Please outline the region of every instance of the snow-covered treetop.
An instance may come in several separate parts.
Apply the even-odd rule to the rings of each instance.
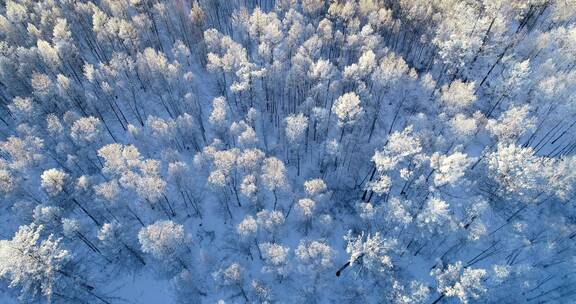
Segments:
[[[332,108],[332,112],[337,116],[339,125],[353,125],[361,116],[363,111],[361,105],[360,98],[353,92],[348,92],[339,97],[335,102]]]

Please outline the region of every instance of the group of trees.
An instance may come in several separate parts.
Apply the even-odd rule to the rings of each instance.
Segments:
[[[0,231],[0,291],[23,302],[81,303],[115,303],[118,299],[109,283],[125,275],[149,275],[170,282],[176,303],[227,302],[234,303],[307,302],[384,303],[498,302],[565,303],[575,300],[576,215],[574,207],[576,175],[576,2],[572,0],[430,0],[261,0],[257,1],[107,0],[95,1],[5,0],[0,9]]]

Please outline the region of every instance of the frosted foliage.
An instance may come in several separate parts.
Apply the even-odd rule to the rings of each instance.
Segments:
[[[122,187],[133,190],[142,198],[150,202],[156,202],[162,197],[168,183],[160,177],[160,162],[150,159],[143,159],[140,154],[137,148],[133,146],[123,146],[119,144],[109,144],[98,150],[98,156],[102,157],[105,161],[103,171],[119,177],[118,181]]]
[[[140,72],[148,77],[153,76],[158,76],[154,81],[159,81],[163,78],[169,80],[177,72],[178,66],[174,64],[169,63],[166,57],[162,52],[158,52],[151,48],[146,48],[143,52],[138,54],[137,59],[137,67]]]
[[[11,136],[5,141],[0,142],[0,150],[7,155],[11,161],[10,166],[15,169],[22,169],[38,163],[43,159],[43,155],[40,152],[44,146],[44,141],[40,138],[33,136],[29,136],[22,138]]]
[[[269,231],[272,231],[276,229],[285,222],[284,214],[280,211],[273,211],[263,210],[257,213],[257,223],[265,229]]]
[[[211,123],[217,126],[222,126],[226,123],[227,119],[228,111],[226,106],[226,102],[224,98],[225,97],[218,97],[213,100],[212,105],[213,103],[213,108],[209,118],[210,123]]]
[[[57,220],[61,217],[62,210],[60,208],[53,206],[48,206],[43,204],[41,205],[37,205],[34,209],[32,217],[35,223],[39,223],[50,224]]]
[[[310,199],[306,198],[304,199],[300,199],[297,204],[297,209],[300,215],[304,218],[310,218],[313,216],[315,208],[316,208],[316,202]]]
[[[41,178],[41,185],[44,190],[51,196],[57,195],[63,191],[65,187],[66,180],[68,176],[65,172],[54,168],[46,170],[42,173]]]
[[[216,188],[220,187],[221,188],[226,186],[228,179],[227,172],[226,172],[222,170],[213,170],[208,177],[208,183],[212,186]]]
[[[487,127],[491,134],[495,136],[504,142],[510,142],[517,139],[518,137],[534,128],[536,122],[535,118],[529,116],[529,107],[525,104],[524,106],[511,108],[500,116],[497,120],[490,120],[487,125]]]
[[[401,132],[395,132],[389,137],[388,143],[385,147],[384,151],[387,153],[395,156],[404,157],[418,153],[422,150],[419,138],[413,135],[412,127],[410,125]]]
[[[275,272],[280,275],[286,275],[289,269],[288,266],[288,257],[290,250],[288,247],[283,246],[279,244],[267,243],[263,243],[258,245],[259,246],[266,264],[263,268],[263,272]]]
[[[455,153],[447,156],[436,153],[432,155],[430,162],[431,162],[431,167],[435,169],[434,177],[434,181],[435,185],[439,186],[447,184],[453,184],[463,177],[467,168],[472,164],[472,160],[467,157],[467,155],[459,152]]]
[[[360,79],[365,77],[370,74],[376,65],[376,57],[374,53],[370,49],[362,54],[358,60],[358,63],[353,64],[349,66],[345,67],[343,74],[344,77],[351,79]]]
[[[134,187],[137,193],[142,197],[152,202],[159,200],[161,198],[166,186],[166,182],[161,179],[161,178],[153,176],[154,177],[147,177],[139,178],[135,181],[136,185],[128,184],[127,187]]]
[[[258,227],[258,224],[255,219],[251,216],[248,216],[245,218],[237,225],[236,230],[239,235],[243,237],[246,237],[254,235],[257,231]]]
[[[326,183],[321,179],[310,179],[312,180],[307,180],[304,184],[304,188],[307,195],[311,196],[315,196],[321,194],[326,191],[327,187]]]
[[[450,213],[449,205],[444,201],[438,198],[431,198],[426,202],[422,211],[417,218],[419,226],[423,227],[427,227],[432,230],[450,219]]]
[[[118,144],[110,144],[103,147],[98,150],[98,155],[105,159],[104,169],[105,171],[118,174],[123,173],[133,167],[137,166],[141,161],[141,157],[139,152],[137,148],[131,145],[125,146]]]
[[[101,124],[99,119],[94,117],[82,117],[73,123],[71,130],[71,137],[76,140],[80,141],[91,142],[97,139],[100,130],[99,129]]]
[[[330,79],[331,75],[333,74],[333,70],[334,68],[331,62],[327,60],[323,60],[321,59],[311,64],[308,72],[308,76],[312,79],[325,80]]]
[[[466,138],[474,134],[478,127],[476,119],[471,117],[469,118],[464,115],[465,114],[458,113],[451,119],[449,123],[455,134],[461,137]]]
[[[238,283],[241,281],[242,277],[242,270],[239,264],[235,263],[234,263],[224,270],[223,275],[224,280],[225,278],[225,282],[234,283]]]
[[[246,175],[242,180],[242,184],[241,182],[240,189],[242,194],[249,198],[254,198],[258,190],[256,183],[256,177],[253,175]]]
[[[15,179],[11,172],[7,170],[1,169],[0,172],[0,193],[4,194],[8,194],[12,192],[16,187],[16,184]]]
[[[119,232],[119,225],[114,223],[104,223],[100,229],[97,236],[99,240],[106,244],[107,243],[114,243],[116,239]]]
[[[558,160],[547,160],[545,165],[543,166],[542,173],[547,181],[546,190],[562,200],[567,200],[574,190],[574,184],[576,180],[576,170],[572,170],[576,165],[576,159],[575,155],[570,157],[565,157]]]
[[[411,171],[407,168],[402,168],[399,170],[400,176],[400,178],[404,179],[402,180],[407,180],[412,177],[413,173],[412,171]]]
[[[74,236],[80,229],[80,224],[78,220],[77,220],[66,218],[62,219],[62,227],[64,234],[65,235],[69,237]]]
[[[17,22],[21,22],[27,19],[27,10],[25,6],[14,1],[8,1],[6,5],[6,16],[10,21]]]
[[[53,86],[52,81],[49,76],[44,74],[38,73],[35,72],[32,76],[31,83],[32,87],[34,90],[35,96],[36,94],[39,98],[44,99],[50,96],[53,92]]]
[[[301,113],[297,115],[291,115],[285,119],[286,125],[286,135],[290,143],[298,143],[302,140],[308,126],[308,118]]]
[[[454,264],[448,265],[445,270],[440,269],[436,269],[432,271],[431,275],[435,276],[438,283],[437,291],[449,297],[457,297],[461,303],[469,303],[470,299],[475,300],[479,299],[481,295],[488,290],[483,285],[483,278],[487,276],[486,270],[482,269],[463,268],[462,262],[459,261]]]
[[[489,168],[494,179],[507,191],[522,195],[527,191],[533,190],[538,187],[537,183],[541,173],[542,165],[541,159],[533,155],[533,150],[530,148],[525,148],[519,147],[513,144],[507,145],[499,144],[497,150],[488,155],[487,160]]]
[[[403,286],[397,281],[393,281],[393,303],[398,304],[405,304],[422,303],[429,298],[430,291],[429,287],[425,284],[417,281],[411,281],[408,287]]]
[[[320,9],[324,7],[324,2],[326,1],[320,0],[303,0],[302,3],[303,10],[308,13],[315,13],[319,11]]]
[[[380,175],[377,180],[369,184],[371,190],[378,194],[383,194],[388,193],[389,189],[390,191],[391,183],[392,183],[391,178],[385,175]]]
[[[262,173],[261,177],[262,181],[267,188],[272,191],[281,188],[287,188],[286,169],[282,161],[274,157],[269,158],[265,159],[262,168]]]
[[[301,265],[300,269],[304,271],[309,270],[317,270],[326,269],[333,266],[334,250],[328,245],[319,241],[311,241],[309,242],[301,241],[295,251],[295,254],[298,260]]]
[[[340,144],[334,139],[332,140],[331,140],[326,143],[326,147],[325,147],[328,154],[333,155],[337,155],[340,149]]]
[[[420,153],[422,150],[421,142],[419,138],[413,135],[412,126],[408,126],[401,132],[395,132],[390,135],[387,143],[381,151],[376,151],[372,157],[372,160],[380,173],[394,169],[401,160],[409,156]],[[383,182],[387,182],[389,178],[384,178]]]
[[[530,77],[530,59],[527,59],[521,62],[514,62],[503,72],[501,85],[496,87],[495,90],[498,93],[503,95],[503,97],[513,98],[519,95],[524,94],[527,87],[531,80]]]
[[[392,169],[396,166],[400,159],[396,157],[394,157],[388,156],[386,152],[384,152],[376,151],[373,157],[372,156],[372,160],[375,164],[378,171],[387,171]]]
[[[394,221],[402,225],[410,224],[413,220],[413,218],[407,209],[407,206],[409,206],[409,202],[402,202],[398,197],[394,197],[389,200],[388,204],[384,207],[388,215]]]
[[[281,25],[275,13],[267,13],[262,12],[258,7],[250,17],[248,32],[252,36],[258,37],[262,40],[266,42],[273,43],[278,41],[281,37],[282,33],[280,29]]]
[[[362,218],[368,220],[370,220],[374,218],[378,210],[370,203],[360,203],[358,207],[361,219]]]
[[[90,185],[90,181],[88,177],[84,175],[82,175],[76,179],[75,188],[79,190],[87,190],[89,185]]]
[[[226,268],[213,273],[212,275],[215,280],[219,281],[220,284],[227,286],[236,284],[240,284],[243,278],[242,274],[243,270],[241,266],[237,263],[234,263]]]
[[[376,56],[372,50],[366,50],[360,57],[358,61],[358,66],[360,71],[364,71],[368,73],[372,71],[374,68],[376,64]]]
[[[258,140],[257,135],[254,129],[248,126],[246,126],[244,130],[238,137],[238,143],[242,146],[250,146],[255,144]]]
[[[265,157],[265,154],[261,150],[257,149],[248,149],[243,151],[238,157],[237,163],[240,167],[250,171],[254,170],[258,168]]]
[[[170,221],[158,221],[141,229],[138,233],[138,239],[143,252],[148,253],[158,259],[168,258],[185,250],[191,239],[189,235],[185,233],[183,226]]]
[[[356,6],[354,2],[342,2],[344,3],[333,2],[329,7],[328,12],[329,14],[340,18],[344,20],[348,20],[352,18],[353,17]]]
[[[232,149],[234,150],[229,150],[217,151],[212,155],[214,159],[214,165],[217,169],[222,170],[222,171],[227,173],[231,171],[234,167],[236,163],[238,152],[236,149]]]
[[[451,11],[452,15],[441,19],[439,27],[436,30],[436,35],[432,41],[435,45],[439,47],[439,53],[442,59],[447,63],[459,68],[463,66],[472,59],[473,54],[481,47],[482,43],[481,36],[475,33],[476,26],[484,28],[488,18],[481,18],[474,13],[473,7],[468,5],[464,2],[457,2]],[[468,21],[476,19],[477,25]]]
[[[444,85],[442,88],[441,100],[444,106],[451,111],[456,111],[470,107],[476,100],[477,98],[475,95],[475,83],[473,82],[465,83],[460,80],[455,80],[449,85]]]
[[[368,269],[377,272],[383,272],[391,269],[393,266],[391,257],[386,254],[396,246],[395,241],[391,240],[383,239],[379,233],[372,235],[367,235],[365,238],[364,234],[354,237],[349,233],[345,238],[347,241],[346,251],[349,255],[349,264],[359,263]]]
[[[153,116],[149,116],[146,121],[146,127],[149,129],[152,136],[159,139],[166,138],[171,138],[173,135],[175,127],[175,123],[172,121],[167,121],[158,117]]]
[[[71,257],[68,251],[61,248],[60,241],[51,234],[46,239],[41,239],[41,234],[45,226],[32,224],[27,226],[21,226],[11,240],[4,240],[0,241],[0,277],[6,278],[10,283],[10,287],[19,287],[21,290],[21,299],[32,298],[37,294],[42,294],[50,299],[55,291],[59,291],[61,272],[67,262]]]
[[[60,134],[63,132],[64,128],[62,124],[57,116],[53,114],[48,114],[46,118],[47,128],[47,130],[52,134],[56,134],[54,135]]]
[[[98,185],[94,186],[94,192],[103,198],[109,201],[113,201],[118,195],[120,193],[120,189],[119,185],[116,180],[113,180],[113,181],[102,183]]]
[[[337,116],[339,125],[353,125],[359,119],[363,112],[360,102],[360,98],[353,92],[349,92],[339,97],[335,102],[332,108],[332,112]]]
[[[409,67],[402,57],[398,56],[393,53],[389,53],[379,61],[380,63],[375,71],[372,75],[373,80],[377,83],[386,88],[388,88],[399,81],[402,77],[408,73]]]
[[[493,271],[496,278],[499,282],[501,282],[506,279],[510,276],[510,269],[511,267],[507,265],[494,265],[493,267]]]
[[[476,241],[483,237],[488,232],[486,226],[482,223],[478,222],[474,222],[470,227],[470,231],[468,235],[468,239],[474,241]]]
[[[44,61],[44,62],[52,67],[58,67],[60,64],[60,59],[58,55],[57,50],[54,48],[47,42],[43,40],[39,39],[37,42],[38,51],[39,51],[41,57]]]
[[[17,115],[25,117],[33,115],[34,108],[34,104],[33,104],[31,99],[27,98],[15,97],[12,102],[12,103],[8,105],[8,107],[11,111]]]

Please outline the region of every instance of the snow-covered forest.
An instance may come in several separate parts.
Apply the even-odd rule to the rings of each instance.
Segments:
[[[576,0],[2,0],[0,11],[0,303],[395,303],[575,303],[576,292]]]

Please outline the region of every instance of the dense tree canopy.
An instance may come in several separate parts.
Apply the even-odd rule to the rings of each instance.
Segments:
[[[27,303],[149,303],[156,301],[134,290],[166,294],[165,303],[571,303],[576,301],[576,119],[576,0],[358,0],[261,0],[257,1],[169,0],[5,0],[0,2],[0,300]]]

